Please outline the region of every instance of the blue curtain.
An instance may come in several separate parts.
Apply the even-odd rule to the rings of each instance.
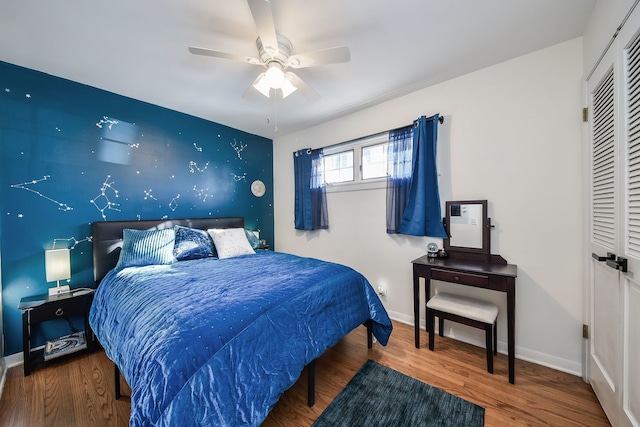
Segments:
[[[302,230],[307,230],[328,229],[328,217],[326,203],[326,185],[324,180],[323,167],[323,154],[322,149],[314,150],[307,149],[294,152],[295,205],[295,229]]]
[[[423,116],[414,122],[412,139],[411,172],[408,193],[405,205],[392,213],[396,218],[400,216],[400,221],[395,230],[387,225],[387,232],[419,236],[428,236],[446,238],[447,236],[442,223],[436,163],[437,130],[439,115],[437,114],[428,118]],[[389,224],[389,198],[389,187],[392,187],[392,193],[398,189],[402,194],[406,194],[406,183],[404,179],[388,178],[392,185],[388,184],[387,197],[387,220]],[[392,197],[400,205],[402,195]],[[396,158],[403,158],[399,154]]]
[[[398,233],[398,231],[409,196],[409,192],[411,184],[412,162],[413,126],[411,125],[406,127],[390,131],[389,134],[389,143],[387,153],[387,188],[386,217],[387,233],[393,234]]]

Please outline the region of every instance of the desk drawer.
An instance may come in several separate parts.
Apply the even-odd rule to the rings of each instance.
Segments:
[[[431,268],[431,279],[455,283],[459,283],[468,285],[481,286],[487,286],[489,281],[488,276],[476,274],[465,273],[453,271],[446,270],[442,270],[435,268]]]
[[[76,315],[82,315],[88,312],[89,307],[88,300],[83,298],[73,298],[49,303],[31,309],[31,315],[30,319],[32,325],[45,321],[62,317],[66,317]]]

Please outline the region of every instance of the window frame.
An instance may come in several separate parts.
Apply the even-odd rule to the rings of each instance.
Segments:
[[[331,192],[352,191],[382,188],[386,188],[387,176],[367,179],[362,179],[362,149],[378,145],[390,143],[388,131],[355,140],[323,148],[323,156],[328,156],[353,150],[353,172],[354,180],[350,181],[334,183],[326,183],[326,191]]]
[[[339,151],[328,153],[323,151],[323,175],[325,179],[325,184],[328,186],[332,185],[336,185],[354,182],[357,178],[356,176],[355,169],[357,154],[353,148],[346,148]],[[343,181],[335,182],[328,182],[326,179],[329,174],[326,165],[327,158],[348,153],[352,153],[352,163],[351,167],[352,171],[352,179]],[[349,168],[341,168],[339,169],[334,169],[337,171],[347,170]]]

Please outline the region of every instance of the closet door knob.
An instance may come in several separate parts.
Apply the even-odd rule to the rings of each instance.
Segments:
[[[616,258],[618,259],[610,259],[606,260],[606,264],[610,267],[620,271],[623,272],[627,272],[627,258],[619,257]]]
[[[592,258],[600,262],[610,260],[614,260],[616,259],[616,255],[613,253],[609,252],[608,251],[606,256],[599,256],[598,254],[594,253],[592,253]]]

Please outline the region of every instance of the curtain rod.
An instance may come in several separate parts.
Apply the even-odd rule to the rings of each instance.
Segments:
[[[324,149],[329,148],[333,148],[341,145],[353,143],[366,139],[378,137],[389,133],[392,129],[388,130],[366,136],[357,138],[350,140],[322,147],[320,147]],[[440,124],[444,124],[444,116],[439,116],[438,120]],[[410,125],[405,126],[412,126],[417,122],[415,121]],[[429,117],[428,120],[433,120],[432,117]]]

